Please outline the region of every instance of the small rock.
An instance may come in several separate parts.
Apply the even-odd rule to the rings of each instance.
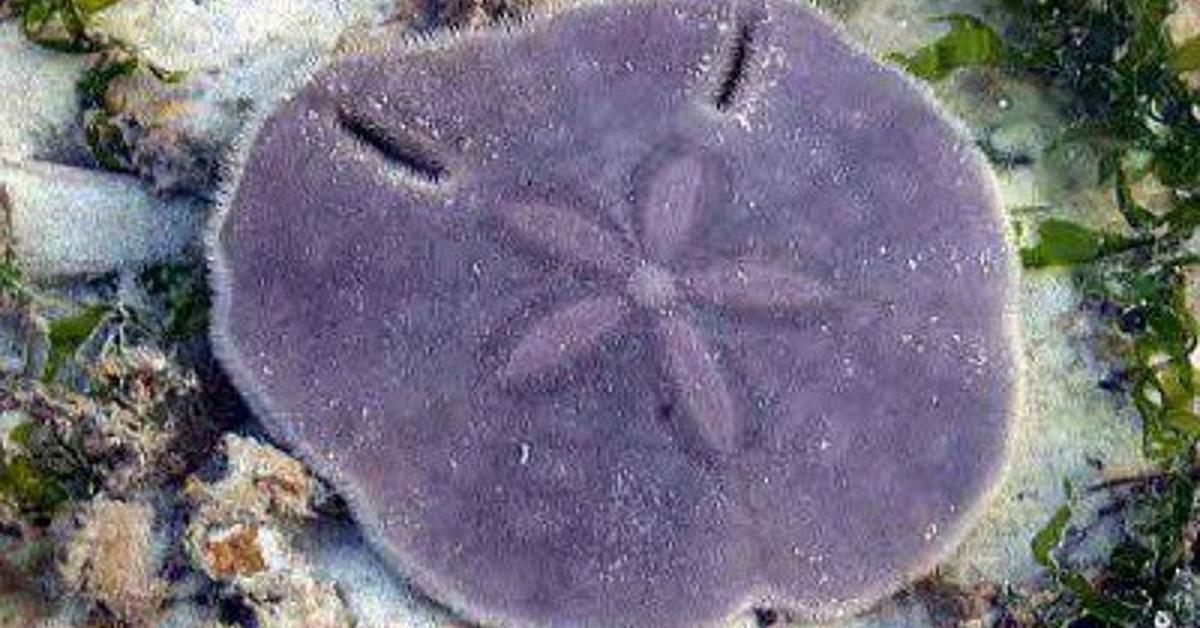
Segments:
[[[132,177],[35,161],[10,161],[0,158],[0,187],[5,190],[11,212],[13,249],[18,263],[31,278],[41,278],[101,274],[176,257],[195,242],[206,214],[195,201],[166,201],[153,197]]]
[[[1137,204],[1148,209],[1153,212],[1162,213],[1163,208],[1169,208],[1173,205],[1175,193],[1173,189],[1163,184],[1154,173],[1150,172],[1142,179],[1131,185],[1131,195]]]
[[[22,32],[18,20],[0,22],[0,81],[5,95],[0,110],[0,158],[39,157],[70,161],[85,160],[87,153],[78,119],[79,111],[76,94],[76,85],[86,66],[86,59],[81,55],[65,55],[42,48],[30,42]]]
[[[238,576],[252,576],[265,570],[267,566],[264,556],[265,552],[260,543],[260,527],[238,523],[225,530],[211,531],[205,539],[201,554],[205,562],[205,571],[215,579],[228,579]]]
[[[191,477],[185,492],[198,511],[198,516],[206,520],[244,519],[260,521],[280,518],[286,521],[293,521],[313,516],[311,505],[316,484],[303,465],[297,460],[272,447],[250,438],[227,434],[222,442],[227,469],[222,479],[210,484]]]
[[[191,0],[125,0],[94,16],[90,27],[97,32],[126,42],[148,60],[166,69],[191,73],[204,70],[260,67],[279,71],[289,61],[328,51],[347,27],[371,25],[390,17],[396,9],[394,0],[348,0],[340,2],[321,0],[258,0],[250,3],[239,0],[210,0],[198,3]],[[265,74],[259,77],[278,81],[283,77],[276,73],[273,77]]]
[[[281,570],[267,573],[253,579],[249,579],[241,585],[242,592],[254,610],[261,625],[276,628],[350,628],[356,625],[334,585],[328,582],[319,581],[301,572]]]
[[[262,625],[280,628],[294,627],[341,628],[355,625],[353,616],[334,583],[315,576],[306,556],[294,544],[303,522],[315,517],[311,507],[316,484],[301,463],[276,449],[249,438],[229,434],[222,442],[227,465],[223,476],[213,483],[190,477],[184,492],[193,509],[186,533],[189,553],[203,572],[242,598]]]
[[[111,500],[101,498],[87,506],[82,514],[82,525],[67,543],[65,560],[60,568],[61,579],[73,591],[103,608],[119,619],[133,625],[147,625],[162,604],[167,585],[158,575],[161,563],[153,529],[154,511],[149,505]]]
[[[236,116],[211,111],[212,103],[204,99],[209,87],[208,75],[199,74],[170,81],[162,79],[143,64],[127,74],[116,78],[109,83],[102,102],[96,103],[84,114],[88,130],[96,138],[95,149],[108,167],[136,174],[150,183],[158,195],[189,194],[206,198],[215,197],[221,154],[236,132]],[[96,61],[101,66],[131,61],[127,52],[110,52]],[[226,126],[214,128],[203,121],[226,122]]]

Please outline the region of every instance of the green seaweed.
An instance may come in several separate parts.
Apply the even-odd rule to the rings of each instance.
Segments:
[[[85,140],[89,150],[96,162],[103,168],[114,171],[129,171],[121,156],[128,153],[129,148],[121,131],[113,122],[112,117],[108,112],[102,110],[94,112],[87,116],[84,124]]]
[[[1053,553],[1062,543],[1072,516],[1072,504],[1068,503],[1061,506],[1046,525],[1037,533],[1031,543],[1031,549],[1037,563],[1048,569],[1054,570],[1059,569],[1059,565]],[[1073,491],[1071,485],[1067,482],[1066,491],[1069,499],[1073,497]]]
[[[35,459],[26,455],[18,455],[0,464],[0,496],[5,498],[22,512],[42,514],[51,514],[70,498],[70,494],[62,482],[55,475],[40,467]]]
[[[211,304],[204,267],[194,263],[180,262],[152,266],[143,271],[139,279],[150,295],[160,299],[166,312],[162,334],[169,340],[181,340],[195,336],[207,329]]]
[[[46,418],[31,418],[11,428],[4,439],[0,441],[0,500],[12,506],[31,520],[49,522],[49,518],[67,503],[94,495],[100,483],[97,472],[82,453],[79,443],[67,442]],[[62,410],[53,406],[41,406],[41,412],[53,408],[52,412]]]
[[[141,65],[137,58],[130,57],[97,64],[87,70],[78,82],[78,91],[86,104],[94,105],[103,103],[109,88],[116,79],[133,74]]]
[[[18,263],[10,240],[13,229],[12,224],[12,213],[11,202],[6,189],[0,184],[0,297],[14,298],[25,294],[24,274]]]
[[[88,23],[93,15],[114,4],[120,0],[14,0],[12,7],[27,38],[44,47],[61,52],[74,53],[94,52],[103,48],[103,43],[94,38],[87,30]]]
[[[1049,219],[1037,225],[1038,241],[1037,245],[1023,249],[1020,253],[1023,265],[1029,268],[1040,268],[1060,266],[1074,266],[1079,264],[1092,262],[1126,250],[1137,245],[1140,241],[1115,234],[1093,230],[1073,222],[1057,219]]]
[[[43,378],[44,381],[52,381],[68,360],[72,359],[78,349],[95,331],[111,310],[110,306],[103,304],[90,305],[74,315],[57,319],[50,323],[48,335],[50,346],[49,354]]]
[[[1030,545],[1035,561],[1049,572],[1062,587],[1072,593],[1080,606],[1080,612],[1071,613],[1074,619],[1086,618],[1116,625],[1128,625],[1136,622],[1139,616],[1138,606],[1123,600],[1109,597],[1100,592],[1087,576],[1059,559],[1056,554],[1062,550],[1074,513],[1075,495],[1069,482],[1066,486],[1068,502],[1060,507],[1046,524],[1036,533]]]
[[[996,66],[1005,58],[1004,42],[997,33],[980,19],[970,15],[953,14],[935,18],[936,21],[948,23],[951,29],[940,38],[910,55],[895,53],[886,56],[888,60],[898,64],[913,75],[926,80],[941,80],[956,70],[967,67]]]
[[[70,498],[70,492],[60,475],[42,463],[41,459],[30,452],[37,446],[36,435],[38,424],[34,421],[25,421],[12,428],[7,435],[7,441],[15,446],[11,452],[0,445],[0,497],[23,512],[37,514],[51,514]]]
[[[14,296],[22,294],[25,290],[24,275],[20,267],[14,259],[9,258],[0,260],[0,295],[9,296]]]

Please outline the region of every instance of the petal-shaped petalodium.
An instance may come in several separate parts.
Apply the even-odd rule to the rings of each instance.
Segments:
[[[646,254],[659,261],[669,261],[689,241],[701,220],[702,198],[705,170],[703,161],[694,155],[685,155],[671,160],[663,165],[650,176],[645,193],[639,204],[639,217],[642,245]]]
[[[661,317],[658,325],[666,361],[666,369],[687,415],[708,444],[718,451],[729,452],[735,448],[738,431],[738,420],[735,404],[712,348],[702,334],[685,315],[675,312]]]
[[[582,355],[593,349],[603,336],[620,326],[629,312],[627,304],[618,296],[598,296],[569,305],[536,322],[519,342],[500,372],[501,379],[506,383],[515,384],[532,377],[563,368]]]
[[[548,254],[558,261],[566,262],[588,270],[614,275],[625,275],[633,266],[633,259],[624,243],[619,237],[568,209],[544,203],[512,203],[502,208],[500,215],[501,221],[508,234],[522,244],[534,247],[538,253]]]
[[[772,265],[749,261],[740,261],[732,263],[725,263],[691,274],[683,282],[696,297],[710,303],[734,309],[763,310],[798,313],[803,311],[827,295],[827,290],[818,282],[789,270]]]

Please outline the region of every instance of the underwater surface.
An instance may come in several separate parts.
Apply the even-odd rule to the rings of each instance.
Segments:
[[[0,0],[0,626],[226,626],[230,627],[1153,626],[1200,626],[1196,443],[1200,436],[1196,313],[1200,310],[1200,2],[1175,0]]]

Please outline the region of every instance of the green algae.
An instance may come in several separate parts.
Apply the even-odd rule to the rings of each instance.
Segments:
[[[60,480],[39,465],[37,460],[27,455],[20,455],[0,464],[0,495],[8,499],[22,512],[44,514],[51,514],[69,499],[70,495]]]
[[[48,336],[50,344],[49,356],[43,376],[43,381],[52,381],[67,362],[72,359],[80,346],[90,337],[112,310],[108,304],[94,304],[86,307],[76,314],[57,319],[50,323]]]
[[[103,44],[95,39],[87,30],[89,19],[96,13],[114,4],[120,0],[15,0],[13,7],[14,11],[21,23],[23,31],[30,40],[46,48],[62,52],[75,53],[93,52],[102,48]]]
[[[150,296],[159,300],[165,313],[161,325],[162,336],[168,340],[177,341],[197,336],[208,328],[211,300],[204,267],[198,263],[186,262],[176,262],[154,265],[144,270],[139,276],[139,281]]]
[[[886,56],[887,60],[897,63],[910,73],[925,80],[942,80],[961,67],[997,66],[1004,58],[1006,51],[1004,42],[996,32],[975,16],[960,14],[954,14],[936,18],[936,21],[949,23],[950,31],[934,42],[917,50],[913,54],[907,55],[897,53]]]
[[[25,289],[24,274],[20,267],[10,255],[0,261],[0,295],[9,296],[20,295]]]
[[[4,186],[0,184],[0,297],[16,298],[25,292],[24,274],[18,263],[10,240],[12,231],[12,213],[11,202]]]
[[[1028,268],[1042,268],[1058,266],[1074,266],[1080,264],[1089,263],[1126,250],[1136,245],[1139,241],[1116,234],[1104,233],[1070,221],[1058,219],[1048,219],[1037,225],[1038,245],[1021,250],[1022,264]]]
[[[61,455],[65,446],[48,437],[46,428],[37,420],[30,419],[18,424],[9,430],[0,449],[0,498],[30,519],[50,517],[79,494],[75,490],[76,479],[87,476],[78,463],[63,465],[63,461],[74,457]]]

